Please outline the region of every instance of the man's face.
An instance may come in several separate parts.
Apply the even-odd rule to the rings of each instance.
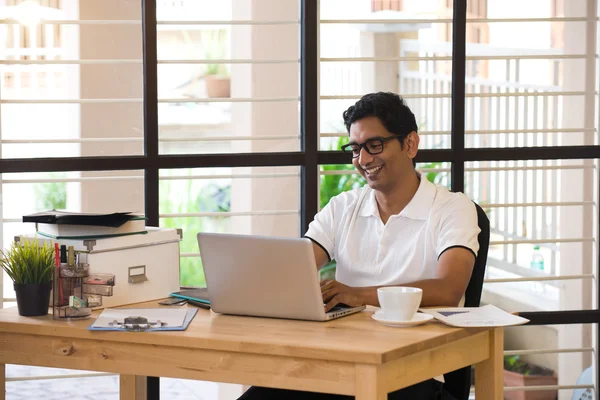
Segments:
[[[409,173],[414,173],[412,159],[416,154],[418,143],[418,135],[414,132],[405,138],[403,147],[398,139],[387,140],[383,144],[383,152],[373,155],[369,154],[364,147],[360,151],[359,157],[353,159],[354,166],[365,179],[371,188],[385,192],[393,190],[397,184],[403,180],[403,176]],[[350,143],[362,144],[371,139],[383,139],[397,136],[387,131],[378,117],[367,117],[352,123],[350,130]]]

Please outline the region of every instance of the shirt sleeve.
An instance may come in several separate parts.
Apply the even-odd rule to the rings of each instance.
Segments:
[[[335,197],[330,200],[330,202],[318,213],[317,213],[314,219],[309,225],[308,231],[306,232],[305,237],[309,239],[322,248],[326,253],[329,259],[330,260],[334,258],[335,236],[336,219],[335,216]]]
[[[440,220],[440,229],[438,237],[437,250],[438,259],[445,250],[455,247],[462,247],[468,249],[476,256],[479,249],[478,236],[480,230],[477,219],[477,212],[475,206],[465,195],[457,193],[445,208]]]

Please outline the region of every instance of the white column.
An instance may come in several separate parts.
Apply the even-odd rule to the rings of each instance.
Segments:
[[[81,138],[100,138],[143,137],[143,103],[81,104]],[[80,25],[80,59],[142,59],[142,36],[141,25]],[[80,65],[80,86],[81,98],[142,98],[143,89],[142,63],[99,65]],[[88,212],[129,211],[144,211],[144,186],[143,179],[136,180],[85,182],[81,184],[81,211]],[[117,0],[104,0],[100,2],[80,2],[80,19],[121,20],[139,20],[141,16],[141,3]],[[81,156],[139,155],[143,154],[143,146],[140,142],[124,142],[81,144]],[[143,177],[143,171],[110,171],[110,176],[136,176]],[[99,176],[107,176],[105,172],[83,172],[82,177]]]
[[[369,62],[367,63],[361,63],[361,71],[362,93],[368,93],[382,91],[390,91],[395,92],[399,89],[398,72],[398,62]],[[397,57],[399,54],[399,41],[398,34],[394,32],[389,33],[361,32],[360,39],[360,57]]]
[[[564,28],[564,49],[566,54],[588,54],[588,60],[563,60],[563,90],[568,91],[596,88],[594,59],[596,54],[595,31],[596,22],[592,19],[591,23],[573,23]],[[594,245],[590,243],[561,244],[560,267],[560,275],[590,274],[594,269]],[[593,201],[595,181],[593,170],[587,169],[582,171],[568,171],[561,174],[561,201]],[[561,237],[591,237],[594,233],[594,222],[592,207],[563,207],[561,211],[560,226]],[[582,102],[580,97],[566,97],[564,103],[562,126],[567,127],[594,128],[595,99],[593,95],[585,95]],[[588,280],[570,280],[565,282],[560,296],[560,309],[564,310],[593,309],[592,296],[593,284]],[[592,364],[591,354],[583,353],[560,354],[558,371],[559,385],[573,385],[583,370]],[[559,327],[559,348],[587,347],[592,346],[590,325],[564,325]],[[597,11],[587,4],[593,5],[593,2],[565,2],[565,17],[571,17],[585,15],[595,18]],[[594,145],[593,131],[584,134],[562,135],[562,145]],[[562,400],[571,399],[572,390],[561,390],[558,397]],[[564,165],[581,164],[580,160],[564,161]],[[583,160],[585,166],[594,166],[594,160]]]
[[[231,64],[231,97],[236,98],[248,98],[252,96],[252,64]],[[231,31],[231,58],[251,59],[252,55],[252,36],[253,30],[251,26],[239,25],[233,25]],[[232,103],[232,136],[248,136],[252,134],[252,103]],[[231,211],[237,211],[248,210],[252,209],[252,199],[250,195],[252,188],[250,179],[233,179],[231,185]],[[232,0],[232,20],[252,20],[252,0]],[[235,232],[250,234],[252,229],[250,218],[235,218]],[[231,146],[232,152],[243,153],[251,151],[251,145],[245,141],[234,141]],[[233,173],[251,173],[252,168],[236,168]]]
[[[274,59],[299,59],[299,25],[262,25],[243,27],[235,25],[232,29],[232,58]],[[275,98],[280,97],[299,97],[299,64],[272,64],[232,65],[231,84],[233,97]],[[284,102],[256,102],[254,103],[234,103],[232,108],[233,134],[243,136],[273,136],[297,134],[299,129],[298,103]],[[265,180],[261,178],[244,182],[232,181],[232,211],[245,210],[266,210],[299,209],[299,179],[294,177]],[[268,2],[256,0],[233,0],[233,18],[259,21],[272,20],[283,20],[287,21],[299,19],[299,8],[290,6],[290,2]],[[248,223],[236,222],[236,231],[257,234],[283,236],[299,236],[299,218],[297,214],[287,217],[275,216],[271,217],[261,216],[245,219]],[[240,143],[235,143],[234,152],[298,151],[299,147],[297,140],[269,140]],[[248,168],[248,172],[273,173],[288,172],[297,168],[273,167],[275,168]]]
[[[74,60],[80,59],[80,25],[63,25],[61,28],[61,34],[60,43],[55,44],[63,49],[65,59]],[[65,68],[67,87],[65,87],[67,98],[80,98],[80,85],[81,81],[79,65],[68,65],[63,67]],[[66,210],[81,210],[82,198],[81,194],[82,190],[82,185],[77,182],[66,182],[67,201]],[[77,137],[81,130],[81,106],[70,106],[75,111],[68,115],[66,124],[69,132],[68,137]],[[61,0],[60,4],[60,8],[64,13],[66,19],[79,19],[80,15],[79,10],[79,2],[75,2],[67,0]],[[79,178],[82,174],[79,171],[67,173],[70,178]],[[73,154],[69,153],[69,156],[81,156],[81,151],[80,146],[76,146],[78,150]],[[72,132],[78,132],[74,136]]]

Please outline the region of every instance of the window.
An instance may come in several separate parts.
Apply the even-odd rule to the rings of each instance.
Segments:
[[[180,244],[181,258],[180,270],[182,287],[206,287],[195,233],[202,232],[271,235],[287,237],[297,237],[299,230],[299,181],[300,173],[298,167],[267,167],[241,168],[216,168],[160,170],[160,227],[179,228],[183,230],[183,239]]]

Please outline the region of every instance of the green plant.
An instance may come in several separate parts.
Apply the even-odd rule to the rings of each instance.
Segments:
[[[231,202],[230,197],[231,183],[220,183],[200,184],[198,180],[190,179],[183,180],[165,180],[160,182],[160,213],[179,214],[190,212],[227,212],[231,210]],[[180,228],[183,232],[183,238],[179,248],[182,253],[195,253],[199,251],[196,239],[196,233],[206,231],[225,232],[229,217],[173,217],[161,219],[161,227],[170,228]],[[180,262],[180,285],[190,287],[202,287],[206,286],[205,278],[200,257],[181,257]]]
[[[510,356],[504,356],[504,369],[513,372],[528,376],[532,375],[539,376],[552,376],[555,372],[551,370],[534,364],[531,364],[522,360],[519,355],[514,355]]]
[[[225,29],[208,29],[201,32],[201,42],[204,52],[204,58],[207,60],[217,60],[226,58],[226,50],[228,35],[228,31]],[[229,77],[229,71],[225,64],[217,63],[206,64],[205,76],[213,75],[223,77]]]
[[[213,76],[211,75],[218,76],[227,76],[227,74],[226,70],[222,64],[207,64],[206,66],[205,75],[208,76]]]
[[[426,172],[422,172],[422,173],[430,183],[441,184],[440,180],[442,179],[444,174],[436,171],[430,171],[442,167],[444,163],[438,162],[431,162],[429,163],[420,163],[417,167],[417,169],[422,170],[430,170]]]
[[[367,182],[361,175],[357,174],[353,165],[351,164],[344,164],[340,165],[322,165],[322,171],[354,171],[351,173],[325,175],[321,175],[320,184],[320,208],[323,208],[329,201],[333,197],[343,192],[363,186]],[[331,146],[330,150],[337,150],[348,141],[347,137],[341,137]]]
[[[50,182],[48,183],[40,183],[34,185],[34,192],[36,205],[36,209],[41,210],[48,210],[53,209],[57,210],[66,209],[67,197],[66,182]],[[51,173],[49,178],[64,178],[67,176],[62,173]]]
[[[17,284],[39,284],[48,283],[52,281],[54,270],[54,249],[46,242],[40,247],[35,240],[25,240],[21,242],[14,242],[8,251],[0,251],[0,265],[12,280]]]

